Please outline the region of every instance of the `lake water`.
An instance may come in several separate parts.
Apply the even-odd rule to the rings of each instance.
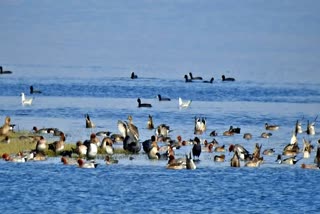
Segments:
[[[155,125],[168,124],[172,130],[169,135],[174,138],[180,134],[184,140],[194,139],[194,117],[205,117],[207,121],[207,132],[197,137],[211,141],[210,132],[216,130],[219,134],[214,138],[222,145],[241,143],[252,153],[255,143],[262,144],[262,150],[275,147],[276,153],[272,156],[265,156],[263,164],[258,168],[246,168],[243,161],[240,168],[231,168],[229,161],[233,154],[226,151],[226,162],[218,163],[213,161],[214,153],[202,152],[196,170],[166,170],[166,160],[150,161],[144,152],[131,156],[116,155],[120,164],[108,166],[99,158],[98,167],[90,171],[72,166],[63,166],[58,157],[43,162],[11,163],[0,161],[0,189],[3,195],[0,199],[1,209],[11,213],[63,213],[201,213],[318,213],[320,209],[318,192],[319,170],[304,170],[300,168],[301,163],[312,164],[315,154],[313,150],[310,159],[303,159],[293,166],[275,163],[276,157],[290,141],[296,120],[301,120],[304,131],[308,120],[313,121],[320,112],[319,43],[318,12],[319,4],[314,0],[303,4],[298,1],[261,3],[229,1],[184,1],[90,1],[86,2],[72,1],[67,2],[33,1],[4,1],[0,3],[1,28],[8,31],[0,35],[1,46],[0,61],[5,69],[13,71],[12,75],[0,75],[0,121],[9,115],[18,130],[31,130],[33,126],[41,127],[57,127],[66,133],[68,143],[87,140],[92,132],[107,130],[117,134],[117,120],[127,120],[128,115],[132,115],[134,124],[139,128],[141,141],[148,139],[155,131],[146,129],[148,114],[152,115]],[[214,76],[213,84],[198,82],[185,83],[183,76],[190,72],[207,80]],[[260,137],[266,123],[281,125],[268,140]],[[316,147],[320,136],[316,125],[316,135],[310,137],[305,133],[298,135],[299,147],[303,147],[302,139],[307,138]],[[241,134],[230,137],[221,136],[231,125],[241,128]],[[20,92],[35,98],[31,106],[21,106]],[[178,97],[193,100],[189,109],[178,109]],[[93,129],[86,129],[84,116],[87,112],[97,127]],[[150,109],[137,108],[137,97],[153,105]],[[177,157],[182,157],[192,149],[190,145],[175,151]],[[235,82],[221,82],[222,73],[236,78]],[[159,102],[156,98],[156,94],[171,97],[171,102]],[[29,85],[42,90],[41,94],[29,95]],[[245,132],[252,133],[253,139],[246,142],[242,137]],[[132,71],[136,72],[138,79],[129,79]],[[47,136],[49,141],[57,139]],[[262,16],[256,19],[257,12]]]

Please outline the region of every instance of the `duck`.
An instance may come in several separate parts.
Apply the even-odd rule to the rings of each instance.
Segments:
[[[138,141],[140,136],[139,135],[139,131],[138,127],[133,124],[132,120],[132,116],[130,114],[128,117],[128,121],[129,122],[125,121],[118,120],[117,126],[119,131],[124,138],[127,136],[131,137],[132,138],[137,141]]]
[[[214,158],[214,162],[224,162],[225,160],[225,155],[223,154],[219,155],[215,155]]]
[[[52,133],[53,135],[54,131],[54,128],[43,128],[39,129],[35,126],[33,126],[32,131],[37,134],[48,134]]]
[[[268,132],[264,132],[262,133],[261,134],[261,138],[266,138],[267,139],[271,137],[272,135],[273,134]]]
[[[314,162],[319,168],[320,166],[320,147],[318,146],[315,158],[314,157]]]
[[[98,131],[100,132],[96,132],[96,136],[105,137],[109,137],[112,132],[108,131]]]
[[[77,160],[79,168],[97,168],[98,164],[99,163],[95,163],[94,161],[85,162],[83,159],[79,159]]]
[[[184,75],[185,81],[185,82],[189,83],[187,82],[192,82],[192,79],[190,79],[189,80],[188,75]]]
[[[204,78],[200,77],[194,77],[192,73],[193,72],[189,72],[190,79],[193,80],[201,80]]]
[[[20,152],[16,155],[12,156],[7,153],[4,153],[2,156],[2,158],[6,161],[21,163],[27,162],[27,158],[26,156],[22,156],[24,155]]]
[[[127,122],[126,121],[124,122],[120,120],[118,122],[118,129],[124,138],[123,141],[123,149],[130,152],[134,153],[138,153],[141,149],[141,145],[139,141],[139,134],[138,129],[135,129],[134,126],[131,125]]]
[[[147,129],[151,130],[154,129],[154,125],[152,116],[150,114],[148,117],[147,125]]]
[[[32,94],[39,93],[37,94],[41,93],[43,93],[39,90],[34,89],[34,88],[31,84],[30,89],[30,94]]]
[[[301,134],[303,132],[301,122],[298,121],[300,120],[297,120],[295,126],[295,135],[299,134],[297,133]]]
[[[156,137],[159,139],[160,138],[167,138],[169,134],[170,130],[170,126],[169,126],[165,124],[160,124],[160,126],[159,124],[155,130]]]
[[[244,133],[243,138],[243,139],[250,140],[252,139],[252,134],[250,133]]]
[[[296,159],[296,156],[289,157],[285,159],[282,159],[282,156],[279,154],[277,157],[276,162],[278,162],[280,164],[284,164],[293,165],[297,163],[300,159]]]
[[[214,77],[212,77],[209,81],[205,80],[205,81],[202,82],[204,83],[213,83],[214,79]]]
[[[171,99],[167,97],[164,97],[159,94],[158,93],[157,97],[159,101],[171,101]]]
[[[229,147],[229,152],[233,152],[231,151],[236,152],[236,150],[239,157],[241,160],[245,160],[249,159],[251,155],[250,154],[242,145],[238,144],[231,144]]]
[[[4,67],[0,66],[0,74],[12,74],[12,71],[7,70],[3,70],[3,68]]]
[[[210,132],[209,136],[213,137],[218,136],[218,134],[216,130],[214,130]]]
[[[49,144],[48,145],[48,149],[54,151],[55,153],[59,153],[63,151],[65,146],[65,142],[66,138],[64,133],[61,133],[59,141],[54,141],[53,143]]]
[[[86,128],[95,128],[96,126],[95,125],[91,120],[89,114],[87,114],[85,115],[86,123]]]
[[[191,105],[192,101],[193,100],[183,100],[180,96],[179,98],[179,102],[178,100],[179,104],[179,108],[187,108]]]
[[[78,165],[78,162],[74,159],[69,158],[65,156],[62,156],[61,158],[61,162],[65,165]]]
[[[95,133],[91,133],[90,138],[90,140],[86,140],[83,144],[87,147],[87,151],[86,155],[87,159],[95,159],[98,152],[98,148],[99,140],[96,136]]]
[[[307,129],[306,133],[309,135],[315,135],[315,122],[309,123],[309,121],[308,119],[307,125]]]
[[[301,168],[306,169],[320,169],[320,167],[316,165],[312,164],[308,164],[302,163],[301,166]]]
[[[235,78],[229,77],[226,78],[225,75],[222,75],[222,81],[235,81]]]
[[[119,163],[119,161],[110,157],[109,155],[106,155],[105,160],[106,165],[117,164]]]
[[[147,103],[141,103],[141,99],[139,98],[137,99],[138,105],[138,107],[141,108],[145,107],[146,108],[150,108],[153,106],[151,104]]]
[[[170,155],[169,158],[168,162],[166,166],[167,169],[179,170],[187,168],[186,167],[186,162],[184,160],[180,159],[176,160],[178,159],[175,159],[174,155]]]
[[[100,147],[102,149],[106,152],[107,155],[113,155],[114,153],[113,142],[111,138],[109,137],[104,137],[102,141]]]
[[[131,74],[131,79],[137,79],[138,77],[133,71]]]
[[[235,151],[233,156],[230,161],[230,166],[233,167],[240,167],[240,161],[238,153],[238,151]]]
[[[194,134],[199,135],[200,135],[204,132],[206,131],[206,119],[204,117],[200,118],[201,117],[195,117],[194,133]]]
[[[198,161],[202,150],[200,142],[200,139],[197,137],[195,137],[194,140],[195,144],[193,146],[192,150],[192,154],[194,158],[197,157]]]
[[[309,141],[304,138],[303,139],[304,144],[303,149],[303,158],[305,158],[305,159],[310,157],[310,154],[312,150],[312,146],[310,141]]]
[[[259,167],[260,165],[263,161],[262,159],[252,159],[254,160],[247,161],[245,164],[246,167]]]
[[[271,149],[265,149],[262,153],[263,155],[267,155],[270,156],[274,154],[275,153],[275,149],[273,148],[269,148]]]
[[[81,158],[86,156],[87,154],[87,148],[88,150],[87,146],[82,143],[82,141],[77,141],[76,144],[76,149],[74,149],[74,152]]]
[[[21,94],[21,99],[22,105],[31,105],[33,101],[33,98],[29,98],[28,100],[23,92]]]
[[[271,125],[267,123],[265,123],[265,129],[267,130],[274,131],[278,130],[280,126],[278,125]]]
[[[8,116],[6,116],[5,120],[4,125],[0,127],[0,136],[4,136],[8,134],[9,133],[11,128],[10,127],[11,118]]]
[[[156,142],[156,138],[153,134],[150,138],[151,139],[148,139],[142,142],[143,151],[148,154],[150,150],[151,150],[153,145],[151,144],[154,142]]]
[[[221,145],[223,146],[219,146],[215,147],[214,151],[217,152],[225,152],[225,145]]]
[[[263,144],[259,145],[257,142],[255,145],[254,152],[252,154],[252,159],[257,159],[255,160],[260,159],[260,153],[262,145]]]
[[[186,157],[186,169],[193,170],[195,170],[197,168],[195,164],[191,155],[191,151],[188,156],[187,154]]]
[[[40,138],[37,142],[36,147],[35,151],[36,149],[36,153],[44,153],[47,148],[47,146],[45,138],[42,136],[40,136]]]
[[[158,146],[156,142],[154,140],[151,144],[151,148],[147,154],[148,154],[148,158],[153,160],[157,160],[160,159],[161,156],[158,150]]]

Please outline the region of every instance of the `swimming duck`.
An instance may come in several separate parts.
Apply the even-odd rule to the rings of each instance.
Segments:
[[[96,132],[96,136],[105,137],[109,137],[111,133],[110,131],[98,131],[100,132]]]
[[[102,141],[100,147],[102,149],[107,153],[105,154],[112,155],[113,155],[114,152],[113,143],[112,139],[109,137],[104,137]]]
[[[273,155],[275,151],[274,148],[270,148],[272,149],[266,149],[263,151],[263,155],[269,155],[267,156]]]
[[[307,125],[307,129],[306,133],[309,135],[315,135],[315,122],[309,123],[309,119]]]
[[[203,83],[213,83],[214,79],[214,77],[213,77],[208,81],[203,81]]]
[[[98,164],[99,163],[96,163],[93,161],[86,162],[82,159],[78,159],[77,162],[78,162],[78,166],[81,168],[97,168]]]
[[[233,156],[230,161],[230,166],[233,167],[240,167],[240,161],[238,153],[238,151],[235,151]]]
[[[5,119],[4,125],[0,127],[0,136],[7,135],[10,131],[10,125],[11,119],[8,115]]]
[[[139,98],[137,99],[138,105],[138,107],[141,108],[143,107],[150,108],[152,107],[152,105],[148,103],[141,103],[141,99]]]
[[[319,168],[320,166],[320,147],[318,146],[315,158],[314,157],[314,162]]]
[[[267,123],[265,123],[265,129],[268,130],[274,131],[279,129],[279,126],[277,125],[270,125]]]
[[[158,150],[158,146],[156,142],[154,140],[151,144],[151,148],[147,154],[148,154],[148,158],[151,159],[156,160],[160,159],[160,154]]]
[[[194,158],[197,157],[198,159],[198,161],[202,150],[200,142],[200,139],[197,137],[195,137],[194,140],[195,144],[193,146],[192,150],[192,154]]]
[[[257,142],[255,145],[254,152],[252,154],[252,158],[255,159],[260,159],[260,153],[262,145],[263,144],[259,145]]]
[[[210,134],[209,136],[215,137],[213,136],[218,136],[218,132],[217,134],[216,130],[213,130]]]
[[[95,124],[91,121],[89,114],[87,114],[85,115],[86,121],[86,128],[95,128]]]
[[[243,138],[247,140],[253,139],[252,138],[252,134],[250,133],[244,133]]]
[[[152,143],[156,141],[156,137],[153,135],[149,138],[151,139],[148,139],[142,142],[143,151],[148,154],[149,152],[152,148]]]
[[[225,150],[225,145],[221,145],[223,146],[219,146],[215,147],[214,151],[217,152],[225,152],[226,148]]]
[[[303,132],[302,129],[301,122],[298,121],[300,120],[297,120],[295,126],[295,135],[299,134],[297,133],[302,133]]]
[[[271,137],[272,135],[273,134],[268,132],[264,132],[261,134],[261,138],[266,138],[267,139]]]
[[[193,100],[182,100],[181,96],[180,98],[179,96],[179,102],[178,100],[179,104],[179,108],[187,108],[191,105],[192,101]]]
[[[109,155],[106,155],[105,160],[106,165],[117,164],[118,164],[119,161],[110,157]]]
[[[147,129],[154,129],[153,119],[151,115],[148,116]]]
[[[312,150],[312,146],[310,141],[309,141],[304,138],[303,139],[303,144],[304,142],[303,151],[303,158],[309,158],[310,156],[310,154]]]
[[[170,155],[169,158],[168,162],[166,166],[167,169],[171,169],[178,170],[185,169],[186,167],[186,161],[185,161],[181,159],[176,160],[178,159],[174,159],[176,158],[172,155]]]
[[[204,118],[199,118],[201,117],[196,118],[195,116],[194,134],[199,135],[200,135],[204,132],[206,131],[206,119]]]
[[[281,158],[283,157],[279,154],[277,157],[276,162],[278,162],[280,164],[286,164],[293,165],[297,163],[300,159],[298,159],[297,161],[296,156],[294,156],[284,159]]]
[[[214,162],[224,162],[225,160],[225,155],[223,154],[221,155],[215,155],[214,158]]]
[[[225,75],[222,75],[222,81],[235,81],[235,78],[230,77],[226,78]]]
[[[33,98],[29,98],[28,100],[23,92],[21,94],[21,99],[22,105],[31,105],[33,101]]]
[[[56,153],[62,152],[64,149],[65,145],[65,141],[66,139],[64,133],[61,133],[59,141],[54,141],[53,143],[49,144],[48,145],[48,149],[54,151]]]
[[[195,164],[191,155],[191,151],[189,154],[189,155],[190,156],[186,155],[186,169],[193,170],[197,168]]]
[[[62,156],[61,158],[61,162],[65,165],[78,165],[78,161],[77,161],[74,159],[69,158],[65,156]]]
[[[30,94],[39,93],[43,93],[39,90],[33,89],[35,88],[31,85],[30,88]]]
[[[98,152],[98,148],[99,140],[96,136],[95,133],[92,133],[90,136],[90,140],[86,140],[83,144],[87,147],[87,151],[86,155],[87,159],[95,159]]]
[[[260,165],[263,161],[263,159],[252,159],[254,160],[247,161],[245,164],[246,167],[259,167]]]
[[[10,74],[13,72],[8,70],[3,70],[3,68],[4,67],[0,66],[0,74]]]
[[[188,75],[184,75],[185,81],[186,82],[192,82],[192,79],[190,79],[189,80]]]
[[[200,77],[193,77],[193,76],[192,72],[189,72],[190,79],[193,80],[201,80],[204,78]]]
[[[312,164],[308,164],[302,163],[301,166],[301,168],[306,169],[319,169],[319,166]]]
[[[170,126],[169,126],[165,124],[160,124],[160,126],[159,124],[155,130],[155,133],[157,138],[161,137],[166,138],[168,137],[170,130]]]
[[[157,97],[159,101],[171,101],[171,99],[167,97],[164,97],[159,94],[158,93]]]
[[[129,122],[125,121],[118,120],[117,126],[118,124],[118,129],[123,137],[126,138],[124,137],[128,136],[134,140],[137,141],[139,140],[139,132],[138,127],[133,124],[132,120],[132,116],[130,114],[128,117]]]
[[[236,152],[237,150],[237,154],[241,160],[246,160],[250,158],[250,154],[242,145],[238,144],[231,144],[229,147],[229,152],[233,152],[231,151]]]
[[[4,153],[2,156],[2,158],[6,161],[21,163],[23,163],[27,161],[27,157],[26,156],[22,156],[24,155],[20,152],[16,155],[12,156],[7,153]]]
[[[138,77],[133,71],[131,74],[131,79],[137,79]]]

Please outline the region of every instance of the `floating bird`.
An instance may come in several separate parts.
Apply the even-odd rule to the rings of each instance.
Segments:
[[[191,104],[192,100],[182,100],[181,96],[180,98],[179,96],[179,108],[188,108]]]
[[[238,151],[235,151],[233,156],[230,161],[230,166],[233,167],[240,167],[240,161],[238,153]]]
[[[196,169],[196,166],[192,158],[191,153],[190,151],[189,155],[190,156],[186,155],[186,169],[192,170]]]
[[[253,139],[252,138],[252,134],[250,133],[244,133],[243,138],[247,140]]]
[[[153,119],[151,115],[148,116],[147,129],[154,129]]]
[[[170,101],[171,99],[167,97],[164,97],[159,94],[158,93],[157,97],[159,101]]]
[[[315,158],[314,157],[314,162],[319,168],[320,166],[320,147],[318,146]]]
[[[319,169],[319,166],[312,164],[307,164],[303,163],[302,165],[301,163],[301,168],[306,169]]]
[[[8,70],[3,70],[3,68],[4,67],[0,66],[0,74],[10,74],[13,72]]]
[[[91,121],[89,114],[87,114],[85,115],[86,121],[86,128],[95,128],[95,124]]]
[[[267,123],[265,123],[265,129],[268,130],[274,131],[279,129],[279,126],[277,125],[270,125]]]
[[[269,155],[269,156],[274,154],[275,151],[274,148],[270,148],[272,149],[265,149],[262,154],[265,155]]]
[[[250,154],[243,146],[239,144],[234,144],[236,145],[231,144],[229,147],[229,152],[233,152],[231,151],[236,152],[237,150],[237,153],[240,159],[243,160],[248,160],[246,159],[250,158]]]
[[[200,77],[193,77],[193,75],[190,71],[189,73],[190,79],[193,80],[201,80],[204,78]]]
[[[24,93],[21,93],[21,99],[22,105],[31,105],[33,101],[33,98],[31,98],[27,99]]]
[[[147,107],[148,108],[152,107],[152,105],[148,103],[141,103],[141,99],[139,98],[137,99],[138,105],[139,108],[143,107]]]
[[[31,84],[30,89],[30,94],[39,93],[43,93],[39,90],[35,90]]]
[[[198,161],[201,153],[202,147],[201,149],[200,139],[197,137],[195,137],[194,140],[195,144],[193,145],[192,152],[194,158],[197,157]]]
[[[87,147],[87,151],[86,155],[87,159],[95,159],[98,152],[98,147],[100,143],[98,138],[97,138],[95,133],[91,133],[90,138],[90,140],[85,140],[83,144],[84,145]]]
[[[201,117],[196,118],[195,116],[194,134],[199,135],[200,135],[204,132],[206,131],[206,119],[204,118],[199,118]]]
[[[113,159],[108,155],[106,155],[105,159],[105,163],[108,165],[114,164],[118,164],[119,161],[115,159]]]
[[[225,160],[225,155],[223,154],[221,155],[215,155],[214,158],[214,162],[224,162]]]
[[[309,141],[304,138],[303,139],[303,144],[304,142],[303,151],[303,157],[305,158],[309,158],[310,156],[310,154],[312,150],[312,146],[310,141]]]
[[[125,122],[119,120],[118,123],[118,129],[124,138],[123,143],[123,149],[133,153],[138,153],[141,149],[141,145],[139,141],[139,133],[137,128],[131,124],[125,121]]]
[[[167,169],[171,169],[178,170],[185,169],[186,167],[186,160],[179,159],[175,159],[174,155],[170,155],[169,158],[168,163],[166,167]]]
[[[262,159],[252,159],[254,160],[247,161],[245,164],[246,167],[259,167],[260,165],[263,161]]]
[[[96,136],[107,137],[109,137],[111,133],[110,131],[100,131],[96,133]]]
[[[101,143],[100,148],[106,152],[106,154],[111,155],[113,155],[114,152],[113,143],[112,139],[110,137],[107,137],[103,138],[103,139]]]
[[[96,163],[93,161],[86,162],[82,159],[78,159],[77,162],[78,162],[78,166],[81,168],[97,168],[98,164],[99,163]]]
[[[214,79],[214,77],[212,77],[209,81],[205,80],[205,81],[202,82],[204,83],[213,83]]]
[[[271,137],[272,135],[273,134],[268,132],[267,134],[267,132],[263,132],[261,135],[261,138],[267,138],[267,139]]]
[[[297,163],[300,159],[296,159],[296,156],[291,157],[284,159],[281,158],[283,157],[279,154],[277,157],[276,162],[278,162],[280,164],[286,164],[293,165]]]
[[[315,135],[315,124],[317,117],[316,118],[314,121],[315,122],[309,123],[309,119],[307,125],[307,129],[306,133],[309,135]]]
[[[298,121],[300,120],[297,120],[295,126],[295,135],[299,134],[297,133],[302,133],[303,132],[302,129],[301,122]]]
[[[170,127],[168,125],[164,124],[160,124],[160,126],[159,124],[155,130],[155,133],[157,138],[162,138],[166,139],[168,136],[170,131]]]
[[[226,78],[225,75],[222,75],[222,81],[235,81],[235,79],[231,77]]]
[[[131,79],[137,79],[138,77],[133,71],[131,74]]]
[[[185,82],[192,82],[192,80],[187,77],[189,76],[185,75],[184,74]]]

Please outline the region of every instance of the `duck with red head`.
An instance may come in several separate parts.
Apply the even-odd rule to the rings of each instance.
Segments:
[[[178,160],[177,161],[173,155],[170,155],[169,158],[168,163],[166,167],[168,169],[172,169],[176,170],[185,169],[186,167],[186,162],[181,161],[180,159]]]
[[[98,164],[92,161],[88,162],[86,162],[82,159],[78,159],[77,162],[78,162],[78,166],[81,168],[97,168]]]
[[[63,151],[65,146],[65,142],[66,138],[63,132],[61,132],[60,136],[60,140],[58,141],[56,141],[48,145],[48,149],[54,151],[55,153],[59,153]]]
[[[301,168],[306,169],[319,169],[319,166],[312,164],[308,164],[302,163],[301,166]]]
[[[98,152],[98,145],[97,145],[99,141],[99,139],[97,138],[95,133],[92,133],[90,136],[90,140],[88,141],[87,139],[83,144],[87,146],[87,155],[86,153],[87,159],[95,159],[96,156]]]

